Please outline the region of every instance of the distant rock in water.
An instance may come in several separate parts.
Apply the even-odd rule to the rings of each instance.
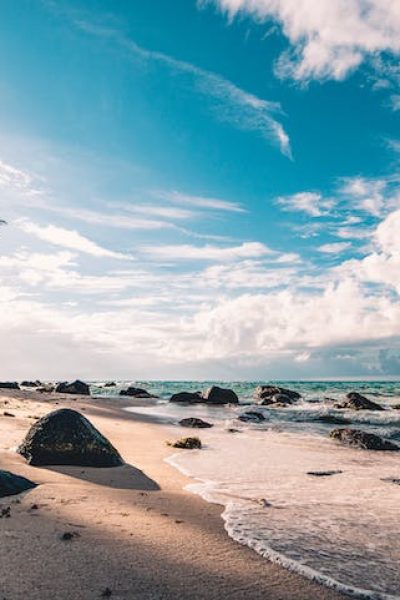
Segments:
[[[298,392],[284,388],[276,386],[266,385],[260,385],[255,389],[254,394],[254,398],[259,401],[259,403],[264,405],[280,403],[285,404],[290,404],[295,401],[301,398],[301,396]],[[279,395],[279,399],[275,398]]]
[[[39,380],[33,381],[25,381],[25,380],[20,383],[21,387],[27,387],[36,388],[42,385],[40,381]]]
[[[114,387],[116,386],[116,383],[114,381],[111,381],[104,383],[103,387],[105,388]]]
[[[10,472],[4,470],[0,470],[0,497],[4,497],[14,495],[28,490],[36,487],[37,484],[23,477]]]
[[[20,388],[19,384],[16,382],[0,382],[0,389],[6,389],[19,390]]]
[[[179,425],[190,428],[209,428],[213,427],[213,425],[199,418],[191,417],[187,418],[185,418],[179,421]]]
[[[90,395],[90,389],[88,385],[80,380],[77,380],[71,383],[66,382],[62,382],[57,385],[55,389],[56,392],[61,393],[71,394],[78,395]]]
[[[262,422],[266,420],[264,415],[259,412],[253,411],[247,411],[238,416],[238,420],[242,421],[243,422],[251,422],[258,423]]]
[[[78,412],[70,409],[61,409],[52,412],[40,419],[31,427],[22,443],[16,451],[26,458],[29,464],[34,466],[47,465],[73,465],[99,467],[111,467],[123,465],[123,461],[117,450],[111,444],[90,422],[87,418]]]
[[[368,399],[357,392],[351,392],[347,394],[346,399],[343,403],[336,404],[335,408],[341,409],[364,410],[382,411],[385,410],[382,406]]]
[[[125,390],[121,390],[120,393],[121,396],[129,396],[139,398],[156,398],[158,397],[148,392],[147,390],[139,388],[133,387],[129,387],[129,388]]]
[[[201,392],[180,392],[172,395],[169,401],[176,403],[186,403],[190,404],[199,403],[203,402],[203,398]]]
[[[346,445],[370,450],[389,451],[396,451],[400,450],[400,446],[397,445],[389,441],[384,439],[377,435],[360,430],[347,428],[338,429],[331,430],[330,437]]]
[[[202,447],[201,441],[199,438],[195,437],[186,437],[188,438],[183,438],[173,443],[171,443],[167,444],[175,448],[186,449],[201,449]]]
[[[239,401],[238,397],[233,390],[216,386],[211,386],[207,391],[203,393],[203,401],[208,404],[237,404]]]
[[[318,422],[335,425],[346,425],[351,423],[351,421],[350,420],[340,416],[336,416],[327,414],[325,415],[320,415],[314,419]]]
[[[270,396],[266,396],[259,401],[258,404],[263,405],[282,408],[293,403],[293,400],[287,395],[282,393],[278,393]]]

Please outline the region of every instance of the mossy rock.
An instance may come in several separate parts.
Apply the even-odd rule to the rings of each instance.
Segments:
[[[78,412],[70,409],[61,409],[52,412],[40,419],[31,427],[22,443],[16,451],[26,458],[29,464],[34,466],[47,465],[73,465],[99,467],[111,467],[123,465],[123,461],[119,453],[112,445],[90,422],[85,416]]]

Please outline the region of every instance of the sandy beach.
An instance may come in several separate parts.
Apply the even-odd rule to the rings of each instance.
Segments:
[[[171,452],[166,445],[171,428],[123,410],[123,404],[58,394],[4,390],[0,398],[0,467],[24,476],[41,485],[26,494],[1,499],[0,506],[11,506],[11,517],[0,519],[2,558],[0,565],[1,597],[7,600],[50,598],[76,600],[104,597],[150,599],[200,599],[241,598],[280,600],[338,599],[342,596],[268,562],[248,548],[233,541],[224,530],[220,507],[209,504],[184,489],[189,480],[163,461]],[[72,407],[84,413],[121,453],[126,463],[123,467],[100,469],[76,467],[31,468],[14,450],[35,419],[59,407]],[[74,534],[70,540],[61,539],[65,532]],[[5,411],[16,416],[4,416]]]

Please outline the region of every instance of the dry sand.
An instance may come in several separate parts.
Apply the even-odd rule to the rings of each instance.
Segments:
[[[242,600],[338,600],[343,596],[270,563],[246,547],[231,540],[224,531],[220,507],[210,504],[183,489],[189,480],[163,461],[170,451],[164,443],[170,436],[170,428],[125,411],[109,402],[81,397],[0,390],[0,468],[25,476],[41,485],[24,495],[0,499],[1,507],[11,506],[11,517],[0,519],[1,552],[0,571],[0,600],[86,600],[109,596],[116,599],[165,600]],[[117,448],[126,461],[126,466],[110,469],[92,469],[84,467],[30,467],[14,450],[36,417],[60,407],[71,407],[82,411]],[[64,531],[74,533],[70,541],[61,540]],[[2,416],[4,411],[13,413],[15,417]],[[176,436],[183,434],[177,426]]]

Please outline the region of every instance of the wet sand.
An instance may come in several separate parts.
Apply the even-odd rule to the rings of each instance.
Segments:
[[[35,391],[17,392],[0,390],[0,467],[29,478],[40,485],[29,493],[0,499],[0,507],[11,506],[11,517],[0,519],[1,554],[0,569],[0,597],[9,600],[86,600],[104,597],[147,600],[220,600],[224,598],[256,600],[337,600],[345,597],[266,561],[248,548],[231,540],[224,530],[220,507],[209,503],[183,489],[190,480],[163,461],[171,452],[164,442],[171,437],[171,427],[123,410],[123,403],[57,394],[41,394]],[[121,453],[126,463],[123,467],[108,469],[93,469],[85,467],[30,467],[14,450],[36,418],[63,406],[82,411]],[[73,534],[70,540],[62,540],[63,533]],[[182,430],[176,427],[176,437],[182,436]],[[3,416],[4,411],[12,413],[14,417]],[[127,406],[135,403],[128,399]]]

